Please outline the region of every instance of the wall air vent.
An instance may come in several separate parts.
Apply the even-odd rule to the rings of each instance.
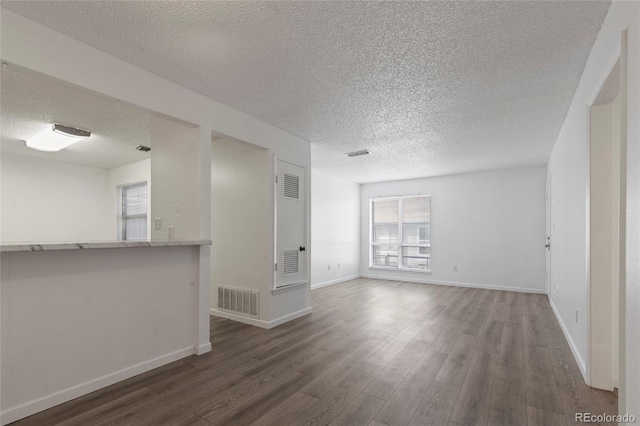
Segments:
[[[299,180],[300,182],[299,176],[294,175],[286,173],[284,173],[284,197],[292,199],[299,199],[299,190],[300,192],[299,184]]]
[[[364,150],[355,151],[351,152],[345,154],[349,157],[354,157],[366,155],[372,153],[367,149]]]
[[[218,309],[222,311],[229,312],[240,315],[257,318],[259,317],[259,291],[220,286],[218,288]]]
[[[284,250],[283,255],[283,261],[284,265],[283,270],[283,275],[291,275],[299,273],[299,249],[293,249],[291,250]]]

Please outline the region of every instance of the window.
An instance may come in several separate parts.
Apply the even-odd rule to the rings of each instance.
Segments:
[[[121,240],[147,240],[147,182],[137,183],[118,187],[118,238]]]
[[[370,234],[371,251],[370,260],[370,267],[384,267],[398,269],[423,270],[430,270],[430,250],[431,246],[430,233],[430,214],[431,200],[430,196],[406,196],[404,197],[395,197],[375,198],[370,200],[371,225]]]

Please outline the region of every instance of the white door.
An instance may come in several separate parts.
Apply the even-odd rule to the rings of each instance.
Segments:
[[[547,294],[551,294],[551,285],[550,285],[552,277],[551,276],[551,228],[552,230],[551,222],[552,218],[551,213],[551,208],[552,204],[551,197],[551,175],[548,175],[546,182],[546,189],[545,193],[546,205],[546,257],[545,283],[545,287]]]
[[[282,161],[278,160],[276,173],[276,263],[275,267],[276,287],[284,286],[307,281],[306,270],[307,261],[306,234],[305,169],[301,167]]]

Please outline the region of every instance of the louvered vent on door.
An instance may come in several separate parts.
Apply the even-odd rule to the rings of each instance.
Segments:
[[[259,316],[259,291],[220,286],[218,288],[218,309],[224,311],[231,312],[240,315],[258,318]]]
[[[294,199],[299,199],[299,176],[294,175],[286,173],[284,173],[284,197]]]
[[[298,258],[299,254],[299,249],[294,249],[292,250],[285,250],[283,256],[283,261],[284,265],[283,268],[283,275],[288,275],[297,274],[299,271],[299,262]]]

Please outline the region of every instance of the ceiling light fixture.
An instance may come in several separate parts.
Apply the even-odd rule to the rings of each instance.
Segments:
[[[92,134],[88,131],[58,124],[53,124],[50,127],[26,141],[26,146],[30,148],[42,151],[51,152],[59,151],[75,143],[90,137]]]
[[[367,155],[371,153],[368,149],[364,149],[366,150],[355,151],[347,153],[345,154],[349,157],[355,157],[360,156]]]

